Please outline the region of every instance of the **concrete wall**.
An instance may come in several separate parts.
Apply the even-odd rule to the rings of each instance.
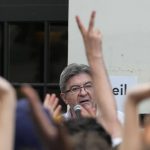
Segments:
[[[89,16],[92,10],[96,10],[97,13],[96,18],[96,27],[100,29],[103,34],[103,49],[107,67],[110,76],[120,76],[137,77],[137,83],[150,82],[150,20],[149,16],[150,12],[149,5],[150,7],[150,1],[148,0],[87,0],[69,0],[69,43],[68,47],[69,51],[68,59],[68,63],[76,62],[81,63],[86,63],[86,57],[85,59],[84,49],[81,37],[75,21],[75,15],[79,15],[85,24],[88,25]],[[147,102],[141,105],[140,110],[141,113],[146,113],[150,112],[150,109],[147,104],[150,104],[147,100]]]

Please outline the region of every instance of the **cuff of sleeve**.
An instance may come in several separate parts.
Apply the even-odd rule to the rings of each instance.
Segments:
[[[118,137],[117,138],[113,138],[112,141],[112,146],[114,147],[118,145],[122,142],[122,138]]]

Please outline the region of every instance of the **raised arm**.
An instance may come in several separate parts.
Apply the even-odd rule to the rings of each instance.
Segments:
[[[87,58],[89,64],[92,70],[93,79],[96,97],[97,98],[96,103],[97,103],[99,108],[100,108],[101,118],[101,122],[105,128],[111,135],[113,137],[120,137],[121,135],[121,126],[117,118],[116,104],[115,101],[114,97],[112,93],[112,89],[109,81],[108,76],[105,65],[103,57],[102,48],[102,35],[100,31],[94,27],[95,22],[95,18],[96,12],[93,11],[90,19],[88,29],[85,28],[80,19],[78,15],[76,18],[76,21],[80,30],[84,43],[85,47],[85,51]]]
[[[13,150],[14,146],[14,139],[15,121],[15,117],[16,99],[16,95],[15,90],[8,81],[7,82],[4,78],[0,77],[0,150]]]
[[[147,146],[142,143],[142,138],[140,133],[139,122],[138,111],[138,107],[137,109],[139,102],[140,102],[150,97],[150,82],[149,84],[145,84],[138,86],[134,88],[127,94],[125,106],[125,122],[123,130],[123,141],[120,150],[134,150],[132,149],[140,150],[144,150],[144,146]]]
[[[43,110],[43,108],[38,96],[37,92],[32,88],[29,86],[25,86],[21,88],[21,91],[28,97],[29,103],[31,107],[33,116],[36,123],[37,128],[41,138],[44,144],[45,148],[46,149],[57,150],[61,149],[66,150],[70,150],[70,146],[67,137],[65,136],[65,132],[61,130],[61,128],[56,126],[52,121],[51,123],[45,114]]]

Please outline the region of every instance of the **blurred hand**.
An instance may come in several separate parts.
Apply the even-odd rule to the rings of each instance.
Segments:
[[[91,14],[91,17],[89,23],[88,29],[85,28],[80,19],[79,16],[76,16],[76,21],[78,25],[80,31],[84,42],[86,53],[88,58],[90,57],[94,57],[98,58],[102,56],[102,36],[101,32],[97,29],[95,29],[94,25],[96,13],[94,10]]]
[[[70,150],[70,146],[68,142],[68,140],[66,136],[64,131],[58,126],[57,126],[52,122],[50,122],[43,110],[43,107],[41,103],[40,102],[39,97],[37,93],[32,87],[28,86],[25,86],[21,88],[21,91],[27,96],[32,110],[32,114],[36,123],[38,131],[43,142],[45,147],[45,149],[50,150],[48,149],[55,150],[59,150],[61,149],[66,150]]]
[[[59,99],[57,98],[55,94],[51,94],[50,96],[50,94],[46,94],[45,100],[44,101],[43,106],[48,109],[53,118],[56,119],[59,117],[60,117],[61,113],[62,106],[58,104]]]
[[[2,77],[0,77],[0,111],[2,111],[2,109],[6,109],[4,108],[9,107],[10,109],[12,108],[13,108],[13,110],[16,105],[16,92],[12,85],[5,79]]]
[[[85,105],[83,108],[81,105],[81,116],[84,117],[89,117],[96,118],[96,108],[94,107],[88,106],[90,105]]]
[[[131,89],[130,90],[129,92],[128,90],[127,96],[127,100],[135,104],[137,104],[142,101],[150,97],[150,83],[147,83],[143,84],[136,86]]]

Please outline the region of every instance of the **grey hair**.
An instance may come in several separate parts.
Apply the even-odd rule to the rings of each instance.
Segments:
[[[71,64],[66,67],[65,67],[60,76],[60,79],[59,84],[61,92],[64,92],[66,89],[66,85],[68,80],[72,77],[81,73],[85,73],[91,76],[91,72],[90,67],[84,64],[79,64],[73,63]]]

